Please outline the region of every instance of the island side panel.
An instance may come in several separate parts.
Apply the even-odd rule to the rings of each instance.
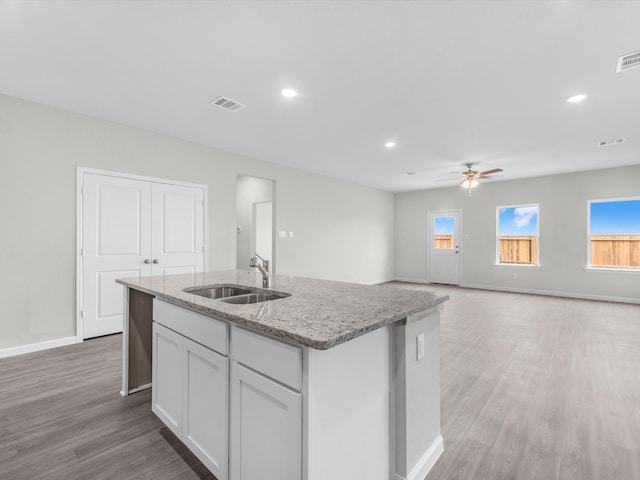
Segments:
[[[412,315],[396,326],[395,367],[396,372],[395,395],[396,420],[395,425],[396,451],[396,467],[395,480],[423,480],[443,451],[443,439],[441,435],[440,372],[440,306],[418,314]],[[424,335],[424,356],[418,360],[417,338]]]
[[[393,369],[394,355],[393,326],[386,326],[326,350],[305,349],[304,376],[304,427],[303,480],[351,479],[388,480],[393,472]]]
[[[129,289],[128,308],[128,393],[151,386],[152,378],[152,334],[153,296],[149,294],[133,289]]]

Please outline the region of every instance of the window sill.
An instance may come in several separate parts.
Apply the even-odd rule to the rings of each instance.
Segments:
[[[541,268],[541,264],[525,264],[505,263],[495,263],[494,266],[499,267],[505,267],[514,268],[512,267],[521,268]]]
[[[625,268],[603,267],[585,267],[585,271],[590,272],[608,272],[640,274],[640,268],[635,269],[633,268]]]

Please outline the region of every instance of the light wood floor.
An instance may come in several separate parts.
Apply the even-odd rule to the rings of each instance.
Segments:
[[[446,450],[426,480],[572,479],[581,480],[640,480],[640,306],[462,289],[454,287],[409,285],[397,283],[387,287],[436,290],[452,296],[442,313],[442,429]],[[90,340],[81,344],[0,360],[0,480],[150,479],[215,479],[151,413],[149,390],[124,398],[119,395],[121,335]]]

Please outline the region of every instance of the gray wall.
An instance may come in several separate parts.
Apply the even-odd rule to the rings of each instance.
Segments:
[[[397,194],[395,200],[395,278],[419,282],[428,282],[427,225],[427,212],[431,210],[461,209],[461,285],[475,287],[557,294],[593,298],[640,301],[640,272],[587,271],[587,200],[640,196],[640,165],[629,167],[491,183],[487,182],[474,189],[472,197],[458,187]],[[495,265],[496,237],[496,206],[539,203],[540,251],[540,268]],[[513,279],[513,273],[517,273],[517,279]]]
[[[295,231],[295,238],[278,240],[276,244],[278,273],[369,283],[383,282],[393,278],[393,198],[391,194],[241,156],[176,139],[0,95],[0,304],[0,348],[75,336],[76,215],[76,167],[80,166],[209,185],[209,246],[208,268],[213,270],[236,269],[236,183],[238,175],[248,175],[276,180],[276,230]]]

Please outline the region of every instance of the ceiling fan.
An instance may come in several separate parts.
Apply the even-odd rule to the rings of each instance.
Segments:
[[[471,169],[473,164],[469,163],[468,162],[466,171],[460,173],[462,180],[460,183],[461,187],[468,190],[471,195],[471,189],[476,187],[479,183],[478,179],[488,178],[492,178],[491,175],[497,173],[502,172],[504,169],[497,168],[481,172],[476,171]],[[435,181],[445,181],[457,179],[458,178],[450,178],[446,179],[440,179]]]

